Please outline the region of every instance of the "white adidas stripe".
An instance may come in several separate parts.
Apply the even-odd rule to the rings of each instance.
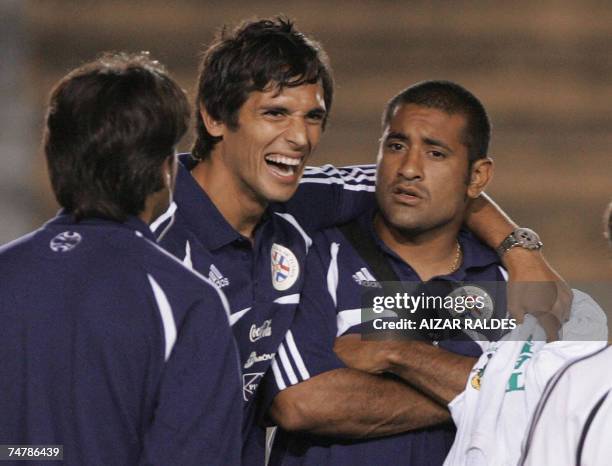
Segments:
[[[332,242],[330,247],[331,261],[328,270],[326,279],[328,291],[332,299],[335,307],[337,304],[337,289],[339,278],[338,265],[337,261],[337,257],[339,250],[339,243]]]
[[[276,358],[273,360],[271,365],[272,369],[276,382],[277,386],[279,390],[283,390],[287,387],[284,381],[279,367]]]
[[[148,279],[152,289],[162,321],[163,331],[164,329],[165,349],[164,360],[167,361],[170,355],[177,338],[177,330],[172,309],[166,295],[161,287],[153,277],[149,274],[147,274]]]
[[[297,367],[303,381],[307,380],[311,377],[307,369],[296,345],[291,330],[289,330],[286,335],[286,339],[285,340],[290,353]]]
[[[281,362],[289,381],[291,385],[298,383],[298,380],[289,360],[287,353],[283,344],[281,343],[278,350],[278,354],[280,358]]]
[[[323,173],[327,175],[331,173],[376,173],[376,164],[355,165],[351,165],[339,167],[329,164],[319,166],[309,166],[305,167],[304,174],[306,175],[310,175]]]
[[[364,184],[356,185],[350,185],[339,179],[328,178],[326,179],[303,179],[302,182],[304,184],[308,183],[317,184],[339,184],[343,185],[343,189],[353,191],[360,191],[375,192],[376,188],[375,185],[368,185]]]

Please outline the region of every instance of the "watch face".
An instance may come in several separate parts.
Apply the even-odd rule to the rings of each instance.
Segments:
[[[518,228],[514,233],[516,239],[520,245],[529,249],[536,249],[541,247],[540,237],[533,230],[526,228]]]

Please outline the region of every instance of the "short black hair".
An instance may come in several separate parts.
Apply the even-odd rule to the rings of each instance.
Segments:
[[[418,83],[405,89],[392,98],[387,104],[383,113],[382,124],[384,130],[388,125],[398,106],[412,104],[440,110],[449,114],[463,114],[466,118],[466,125],[464,137],[464,143],[468,149],[469,163],[487,156],[491,132],[491,125],[486,111],[480,100],[465,88],[453,82],[440,80],[432,80]]]
[[[139,54],[105,53],[98,59],[83,65],[71,72],[58,83],[51,94],[46,120],[44,146],[52,187],[58,203],[78,219],[92,216],[124,221],[129,215],[138,215],[144,210],[146,198],[164,187],[161,166],[168,158],[174,156],[175,147],[187,130],[189,119],[189,105],[184,91],[170,78],[162,65],[144,52]]]
[[[293,87],[321,82],[326,108],[326,119],[330,112],[333,98],[333,77],[328,58],[319,43],[297,30],[288,18],[279,16],[271,19],[251,20],[242,23],[230,33],[224,28],[204,53],[200,67],[195,109],[196,137],[192,150],[193,157],[201,160],[207,158],[221,138],[213,136],[207,131],[200,113],[200,108],[204,108],[209,115],[216,120],[222,122],[232,129],[238,129],[238,112],[252,91],[265,91],[276,85],[280,91],[285,87]]]

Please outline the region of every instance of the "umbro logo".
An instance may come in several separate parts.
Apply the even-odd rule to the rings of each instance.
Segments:
[[[209,278],[218,288],[222,288],[229,285],[229,279],[226,277],[224,277],[217,267],[212,263],[209,270]]]
[[[359,285],[367,287],[373,287],[380,288],[381,286],[373,275],[364,267],[360,268],[357,272],[351,276]]]

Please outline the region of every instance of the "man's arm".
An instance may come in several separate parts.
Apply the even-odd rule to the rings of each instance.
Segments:
[[[501,259],[509,274],[508,307],[511,314],[521,322],[526,313],[534,314],[546,330],[549,340],[557,340],[557,333],[562,323],[568,319],[572,297],[571,290],[560,275],[551,267],[540,251],[532,251],[519,247],[515,247],[503,255]],[[475,235],[491,248],[497,248],[502,242],[517,226],[485,193],[472,201],[466,216],[466,225]]]
[[[272,364],[272,369],[262,383],[262,407],[278,425],[289,431],[299,431],[353,438],[383,436],[442,422],[450,418],[447,410],[400,380],[390,376],[373,375],[346,368],[345,364],[334,354],[333,347],[338,329],[336,305],[328,289],[327,276],[329,261],[326,250],[337,243],[327,244],[318,237],[308,255],[304,287],[300,304],[291,327]],[[343,252],[335,249],[340,260]]]
[[[464,390],[467,379],[477,358],[454,353],[422,341],[396,341],[392,340],[370,341],[362,340],[359,335],[347,335],[336,339],[334,350],[340,359],[349,367],[371,373],[391,373],[399,377],[438,403],[445,406]]]
[[[295,194],[288,202],[278,205],[273,205],[272,208],[286,211],[294,216],[305,230],[310,232],[348,222],[375,206],[375,190],[376,166],[372,164],[341,167],[337,167],[328,164],[318,167],[306,167],[302,178]]]
[[[438,424],[451,419],[448,410],[403,382],[387,376],[367,374],[363,372],[347,368],[340,368],[320,374],[304,382],[292,386],[279,393],[275,398],[269,412],[270,418],[287,431],[298,431],[321,435],[330,435],[351,438],[371,438],[395,434]]]

